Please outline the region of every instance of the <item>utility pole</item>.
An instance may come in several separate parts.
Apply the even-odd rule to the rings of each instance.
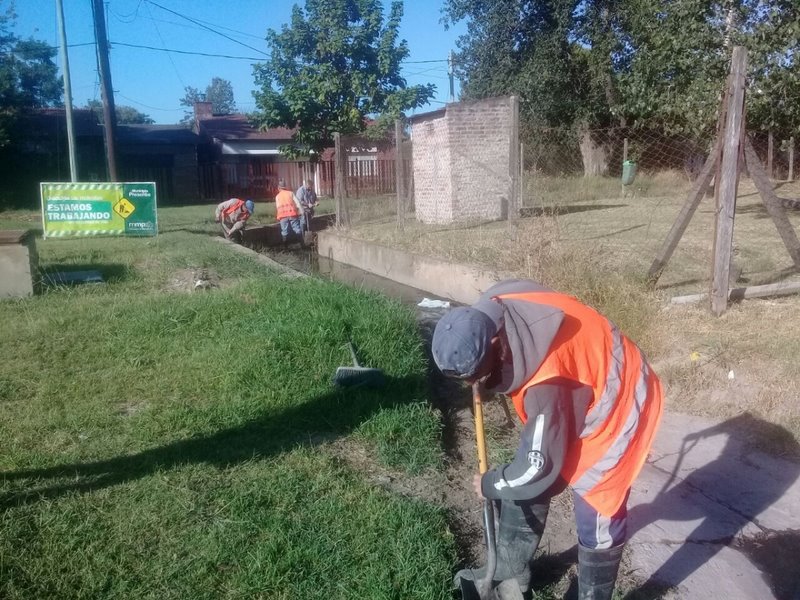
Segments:
[[[62,65],[64,84],[67,135],[68,141],[68,149],[70,166],[71,182],[78,182],[78,169],[76,156],[75,141],[73,125],[72,102],[70,73],[67,49],[67,43],[62,0],[56,0],[57,16],[62,58]]]
[[[454,57],[451,49],[448,56],[448,65],[449,87],[449,102],[455,102],[454,91]]]
[[[108,54],[108,46],[104,12],[102,0],[93,0],[93,13],[97,52],[98,67],[99,69],[104,120],[104,131],[109,181],[118,182],[115,153],[116,119],[113,92]]]

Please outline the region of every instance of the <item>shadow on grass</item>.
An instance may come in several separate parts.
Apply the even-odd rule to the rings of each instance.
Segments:
[[[584,205],[570,205],[550,207],[522,207],[520,210],[520,217],[547,216],[556,216],[598,210],[620,208],[628,206],[627,204],[588,204]]]
[[[346,435],[380,410],[406,404],[416,390],[424,390],[424,376],[387,379],[386,386],[379,390],[362,388],[336,389],[291,408],[266,411],[260,417],[238,427],[221,430],[216,433],[182,440],[133,454],[93,462],[77,463],[0,474],[0,478],[6,482],[23,479],[39,480],[33,486],[20,492],[11,492],[0,495],[0,510],[56,498],[68,493],[90,492],[145,477],[157,472],[191,464],[208,464],[222,468],[242,462],[278,455],[304,444],[315,446],[331,439],[332,435]],[[63,480],[48,485],[47,480]]]
[[[661,491],[651,503],[634,506],[629,512],[629,534],[657,521],[699,522],[682,543],[642,586],[625,596],[626,600],[647,596],[648,591],[678,586],[725,547],[739,547],[759,566],[776,594],[788,589],[800,590],[800,572],[795,568],[785,570],[787,554],[795,561],[799,538],[795,535],[770,537],[768,546],[743,541],[743,529],[750,524],[759,525],[759,517],[786,493],[800,475],[800,463],[794,462],[800,454],[800,447],[790,432],[781,426],[767,422],[748,413],[743,414],[708,428],[685,436],[674,471]],[[699,440],[724,435],[727,441],[717,457],[680,479],[678,475],[683,457],[692,451]],[[753,464],[758,458],[752,453],[766,444],[778,454],[792,458],[777,465]],[[678,484],[670,487],[678,479]]]
[[[747,214],[756,219],[766,219],[771,217],[762,201],[758,203],[754,203],[739,207],[737,207],[736,212],[740,214]],[[786,206],[791,202],[798,202],[798,199],[785,198],[781,198],[783,210],[789,214],[797,214],[798,209],[790,205]]]
[[[624,233],[645,227],[648,225],[644,223],[624,228],[611,232],[589,237],[583,238],[581,239],[588,240],[599,239],[613,237],[618,235]]]
[[[208,236],[222,235],[221,231],[218,226],[208,226],[206,227],[198,226],[180,225],[164,226],[159,225],[159,234],[179,232],[183,232],[195,234],[200,234]]]
[[[766,209],[763,203],[758,202],[756,203],[749,204],[742,206],[737,206],[736,213],[745,215],[749,215],[756,219],[764,219],[769,218],[769,214]]]
[[[128,265],[115,263],[92,263],[80,264],[70,263],[64,264],[52,263],[41,269],[42,281],[45,288],[56,288],[66,285],[82,284],[80,275],[84,273],[99,272],[104,282],[117,283],[129,279],[134,272]]]

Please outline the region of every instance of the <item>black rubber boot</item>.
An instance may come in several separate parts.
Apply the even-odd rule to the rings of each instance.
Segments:
[[[613,593],[622,556],[624,544],[606,549],[592,549],[579,545],[579,600],[611,600]]]
[[[497,556],[497,565],[492,583],[493,588],[505,580],[516,579],[522,594],[527,594],[530,590],[531,575],[530,564],[539,544],[545,525],[550,504],[533,504],[502,501],[498,529],[496,538]],[[464,569],[455,574],[454,583],[456,589],[460,587],[460,579],[479,582],[485,577],[486,566],[476,569]]]

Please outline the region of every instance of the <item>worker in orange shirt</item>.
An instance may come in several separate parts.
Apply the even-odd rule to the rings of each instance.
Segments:
[[[224,236],[228,239],[232,239],[241,243],[242,233],[248,219],[253,215],[255,208],[253,200],[243,200],[239,198],[232,198],[218,204],[215,213],[215,221],[221,224]]]
[[[300,202],[292,190],[287,187],[284,179],[279,179],[278,184],[279,190],[275,198],[276,208],[276,219],[279,221],[282,241],[284,248],[288,247],[290,228],[300,239],[301,245],[304,245],[300,220],[300,216],[303,212],[303,208]]]
[[[524,426],[516,455],[511,462],[474,476],[473,485],[479,496],[501,502],[496,548],[497,564],[492,584],[515,579],[523,595],[530,592],[531,573],[530,564],[545,526],[550,499],[568,486],[572,488],[578,539],[579,593],[580,600],[611,600],[626,537],[627,501],[631,486],[644,464],[662,415],[662,386],[640,349],[607,318],[572,297],[554,291],[530,280],[507,280],[490,287],[474,305],[452,309],[437,322],[432,341],[432,355],[438,367],[446,375],[483,385],[488,391],[509,395]],[[460,570],[454,583],[462,587],[486,579],[486,568]]]

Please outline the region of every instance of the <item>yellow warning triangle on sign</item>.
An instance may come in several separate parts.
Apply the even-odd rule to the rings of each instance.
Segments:
[[[113,210],[120,216],[124,219],[127,219],[135,210],[135,206],[127,199],[123,197],[113,206]]]

